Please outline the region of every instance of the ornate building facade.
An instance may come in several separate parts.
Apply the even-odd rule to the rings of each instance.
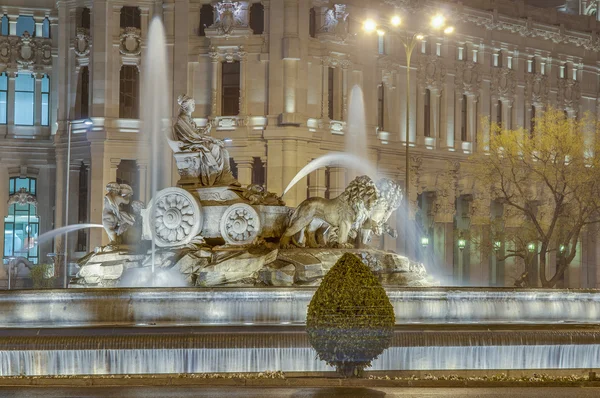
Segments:
[[[446,280],[461,284],[511,286],[524,270],[522,264],[509,260],[498,262],[494,253],[469,244],[462,250],[456,244],[463,230],[477,231],[486,240],[488,222],[503,212],[482,182],[475,181],[465,172],[485,115],[509,128],[531,127],[531,120],[549,104],[562,108],[571,118],[589,112],[600,115],[598,0],[545,2],[500,0],[425,1],[399,0],[366,1],[352,0],[5,0],[0,7],[0,190],[0,219],[4,226],[0,249],[5,262],[12,257],[26,257],[33,262],[45,262],[48,254],[61,250],[60,238],[36,243],[37,235],[68,224],[101,223],[103,190],[109,181],[129,182],[141,201],[149,201],[149,159],[140,117],[146,100],[139,93],[150,81],[142,81],[150,20],[161,17],[166,29],[170,92],[166,93],[176,112],[178,95],[184,92],[196,99],[195,119],[199,125],[212,124],[214,137],[226,138],[235,175],[242,184],[264,184],[270,192],[281,193],[300,169],[322,154],[344,151],[351,89],[358,84],[364,94],[368,147],[365,154],[381,175],[404,182],[407,73],[405,50],[387,18],[397,11],[408,23],[407,30],[414,32],[435,9],[444,13],[457,29],[452,36],[428,35],[419,42],[412,54],[410,101],[410,201],[417,227],[406,240],[403,218],[395,217],[401,236],[396,240],[386,236],[374,244],[420,258]],[[286,194],[285,201],[294,207],[308,196],[336,197],[352,178],[345,168],[332,166],[313,172]],[[599,246],[594,232],[585,232],[578,255],[561,284],[576,287],[600,287]],[[100,228],[70,233],[67,248],[72,259],[106,242]],[[373,18],[389,32],[385,36],[368,35],[360,28],[366,18]],[[177,183],[177,169],[173,163],[160,165]],[[69,125],[72,143],[68,152]],[[92,127],[82,122],[90,117]]]

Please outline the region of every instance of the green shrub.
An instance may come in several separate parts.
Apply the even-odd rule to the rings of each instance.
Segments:
[[[55,277],[47,278],[48,271],[51,269],[51,265],[47,264],[38,264],[40,265],[33,266],[30,271],[31,278],[33,283],[33,288],[36,289],[53,288],[55,283]]]
[[[355,255],[346,252],[337,262],[326,275],[309,304],[307,316],[307,330],[310,343],[317,352],[319,358],[331,366],[335,366],[340,374],[346,377],[360,377],[365,367],[371,366],[371,361],[375,359],[390,345],[395,321],[394,311],[385,291],[370,269]]]

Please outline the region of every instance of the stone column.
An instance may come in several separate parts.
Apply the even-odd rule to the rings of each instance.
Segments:
[[[118,82],[118,73],[115,77],[111,75],[112,70],[110,64],[112,49],[112,41],[115,35],[114,26],[118,26],[119,16],[114,14],[111,0],[95,0],[91,12],[91,36],[93,39],[93,45],[90,63],[90,87],[92,94],[92,101],[90,105],[90,116],[103,117],[107,115],[107,102],[110,102],[110,84],[116,79]],[[66,31],[67,36],[65,39],[67,43],[64,54],[68,53],[70,35]],[[65,90],[68,86],[65,82]],[[64,74],[69,73],[66,70]]]
[[[329,167],[329,198],[332,199],[337,197],[345,190],[346,186],[346,169],[341,167]]]
[[[436,89],[432,89],[430,99],[430,115],[431,137],[435,138],[436,140],[440,138],[440,104],[441,90]]]
[[[66,148],[58,147],[56,150],[56,178],[55,201],[54,227],[57,228],[62,227],[66,225],[64,215],[65,209],[66,187],[66,174],[67,170],[66,163]],[[63,235],[59,235],[55,240],[55,251],[59,245],[62,245]]]
[[[69,182],[69,204],[68,225],[75,225],[79,223],[78,215],[79,207],[79,186],[80,164],[71,164],[69,168],[70,173]],[[77,246],[77,232],[72,232],[68,234],[68,244],[67,248],[70,253],[75,253]]]
[[[41,125],[42,107],[42,93],[41,95],[43,73],[34,73],[35,80],[34,97],[35,98],[34,119],[34,125],[38,126]]]
[[[221,64],[218,53],[212,52],[210,55],[212,61],[211,66],[212,75],[211,88],[211,114],[210,118],[213,119],[220,115],[220,104],[219,97],[220,78]]]
[[[323,63],[322,70],[322,120],[329,120],[329,95],[328,91],[329,83],[329,66]]]
[[[298,149],[298,141],[294,140],[284,140],[282,147],[282,186],[286,186],[295,176],[298,171],[296,161],[296,153]],[[286,204],[293,207],[299,204],[297,200],[297,193],[299,188],[299,184],[296,184],[286,195]]]
[[[323,168],[321,168],[309,174],[309,184],[308,191],[309,197],[323,197],[324,199],[327,190],[326,181],[326,170]]]
[[[347,121],[348,105],[349,88],[348,87],[348,67],[346,64],[342,64],[342,104],[341,121]],[[387,111],[385,114],[387,115]]]
[[[512,127],[513,113],[513,101],[503,101],[503,104],[502,111],[503,109],[502,120],[505,129],[511,129]]]
[[[43,22],[45,18],[44,16],[34,16],[35,26],[35,32],[31,32],[31,35],[37,37],[43,37]]]
[[[266,185],[268,190],[272,192],[283,192],[284,187],[282,182],[283,178],[283,161],[282,156],[283,142],[280,140],[268,140],[267,145],[267,174]]]
[[[248,68],[247,55],[245,52],[240,54],[240,77],[239,110],[239,115],[241,116],[247,114],[246,87],[246,77]]]
[[[146,42],[148,36],[149,22],[149,8],[147,7],[138,7],[140,8],[141,20],[141,35],[143,42]]]
[[[475,192],[469,206],[471,242],[469,245],[469,281],[478,286],[492,286],[491,267],[491,260],[490,256],[492,245],[490,233],[490,199],[486,192]],[[474,244],[474,242],[479,242],[479,244]]]
[[[17,32],[17,21],[18,15],[8,15],[7,13],[7,17],[9,21],[9,35],[14,36],[16,36]]]
[[[242,186],[246,186],[252,183],[253,159],[252,157],[236,157],[235,162],[237,163],[238,175],[238,180]]]
[[[137,160],[138,171],[139,179],[139,190],[138,194],[139,196],[139,200],[145,203],[149,200],[149,194],[148,190],[150,185],[148,179],[148,164]]]
[[[298,112],[298,91],[297,87],[298,81],[298,72],[301,55],[299,34],[298,13],[299,5],[297,0],[286,0],[284,2],[283,17],[284,15],[283,24],[282,55],[283,63],[283,102],[283,112],[281,116],[281,120],[282,124],[295,124],[300,123]]]
[[[0,198],[0,230],[3,237],[4,237],[4,219],[8,214],[8,208],[7,204],[8,198],[8,192],[7,188],[9,184],[9,176],[7,166],[0,164],[0,186],[4,188],[2,190],[3,194]],[[3,256],[4,254],[4,238],[3,239],[0,239],[0,255]]]
[[[15,82],[16,74],[13,72],[7,72],[8,78],[7,106],[7,127],[9,126],[11,127],[14,126],[15,104]],[[10,133],[10,127],[9,131]]]
[[[462,143],[462,111],[463,95],[457,91],[455,94],[455,99],[454,118],[455,132],[454,143]],[[456,150],[460,150],[460,144],[455,146]]]

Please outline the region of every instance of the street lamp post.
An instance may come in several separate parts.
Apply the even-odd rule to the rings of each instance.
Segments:
[[[405,235],[405,250],[408,250],[408,242],[410,211],[410,203],[409,199],[410,187],[410,110],[410,73],[412,53],[418,42],[422,41],[427,36],[420,32],[410,33],[407,29],[397,34],[404,48],[407,63],[406,72],[406,89],[405,93],[406,109],[405,140],[405,192],[404,192],[406,212]],[[431,20],[431,28],[434,30],[443,31],[444,34],[450,34],[454,32],[454,27],[446,25],[446,20],[444,16],[440,14],[435,14]],[[369,19],[363,23],[363,29],[368,33],[376,31],[379,36],[385,35],[385,30],[378,27],[376,21]],[[394,28],[399,28],[402,23],[400,16],[394,14],[389,21]]]
[[[69,226],[69,212],[70,190],[70,174],[71,152],[71,145],[72,125],[74,121],[70,120],[67,120],[67,132],[68,138],[67,142],[66,183],[66,193],[65,216],[65,226]],[[65,232],[64,237],[64,266],[63,287],[67,289],[68,271],[68,232]],[[87,126],[92,126],[93,122],[91,119],[87,118],[83,120],[77,120],[82,123]]]

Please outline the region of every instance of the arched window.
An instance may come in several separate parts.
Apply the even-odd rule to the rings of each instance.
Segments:
[[[8,94],[8,77],[6,72],[0,74],[0,124],[7,124],[7,108],[8,102],[7,104]]]
[[[42,27],[42,37],[46,38],[50,38],[50,22],[48,18],[46,18],[43,20]]]
[[[316,12],[314,7],[311,7],[309,13],[309,36],[315,38],[316,36]]]
[[[34,36],[35,30],[35,22],[33,16],[24,16],[22,15],[17,18],[16,31],[17,36],[22,36],[26,31],[32,36]]]
[[[258,35],[263,34],[264,30],[264,6],[260,3],[253,3],[250,8],[250,28],[252,29],[253,33]]]
[[[235,61],[230,63],[228,62],[222,64],[222,116],[237,116],[239,113],[240,87],[240,61]]]
[[[34,114],[35,92],[35,79],[33,75],[28,73],[19,73],[15,79],[15,104],[14,121],[16,125],[34,125]]]
[[[137,67],[132,65],[124,65],[121,69],[120,73],[119,114],[119,118],[135,119],[139,118],[139,73]]]
[[[468,121],[467,106],[467,96],[463,94],[462,98],[461,111],[461,141],[465,142],[468,140],[467,137],[467,125]]]
[[[125,6],[121,8],[120,19],[120,28],[126,28],[131,27],[141,29],[141,10],[137,7],[129,6]]]
[[[425,92],[424,105],[424,134],[427,138],[431,136],[431,108],[430,104],[431,98],[431,93],[429,89],[428,88]]]
[[[90,20],[90,9],[86,7],[81,9],[80,22],[80,27],[87,29],[90,29],[91,25]]]
[[[11,257],[22,257],[26,258],[34,264],[38,264],[39,254],[37,239],[39,232],[39,218],[37,215],[36,203],[31,203],[31,201],[20,201],[14,194],[30,195],[35,198],[36,192],[36,178],[27,178],[13,177],[9,179],[9,201],[8,214],[4,219],[4,249],[3,258],[5,265],[9,261]]]
[[[204,4],[201,8],[200,13],[200,17],[199,36],[205,36],[205,29],[213,25],[214,21],[214,10],[212,4]]]

